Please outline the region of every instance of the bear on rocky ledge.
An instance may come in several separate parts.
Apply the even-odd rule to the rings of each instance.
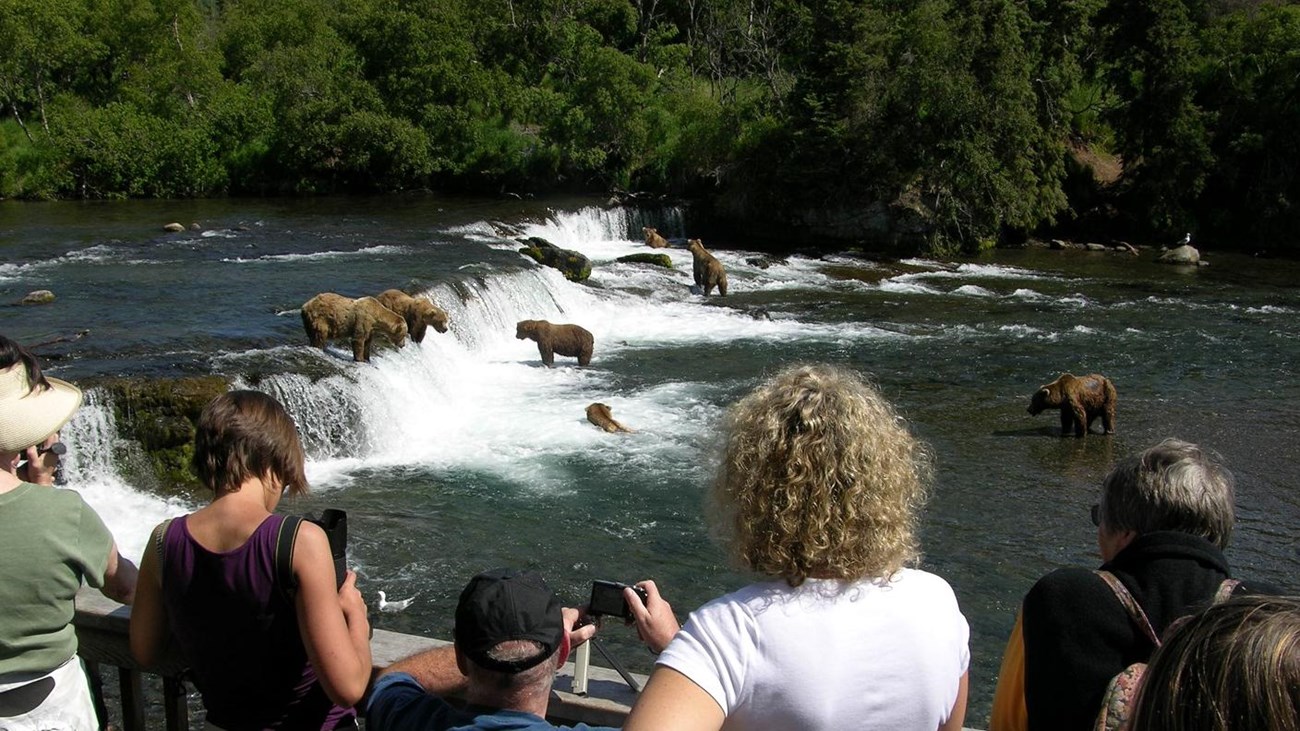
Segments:
[[[371,342],[376,332],[383,334],[394,346],[404,346],[408,333],[405,320],[372,297],[353,299],[333,293],[321,293],[302,305],[301,314],[304,328],[312,346],[324,349],[330,340],[346,339],[351,341],[354,362],[368,362]]]

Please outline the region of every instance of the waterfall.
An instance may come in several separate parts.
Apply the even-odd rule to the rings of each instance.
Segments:
[[[123,555],[138,562],[153,526],[165,518],[185,513],[193,508],[177,498],[164,498],[138,490],[125,482],[115,466],[127,444],[118,436],[111,403],[99,388],[86,391],[82,406],[61,432],[61,438],[68,447],[64,468],[68,488],[77,490],[112,530],[119,549]]]

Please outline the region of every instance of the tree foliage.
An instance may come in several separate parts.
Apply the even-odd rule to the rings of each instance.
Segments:
[[[1300,98],[1300,8],[1296,3],[1258,0],[446,0],[434,3],[417,0],[0,0],[0,196],[29,198],[291,194],[431,188],[473,191],[644,189],[694,198],[724,216],[797,228],[804,221],[863,220],[863,211],[905,208],[924,222],[928,244],[943,251],[977,250],[1003,238],[1083,221],[1087,212],[1107,209],[1109,231],[1156,239],[1189,229],[1224,246],[1300,250]],[[1118,181],[1094,179],[1079,152],[1115,160]]]

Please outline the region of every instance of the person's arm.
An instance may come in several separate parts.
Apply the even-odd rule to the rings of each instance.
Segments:
[[[146,547],[135,584],[129,629],[129,641],[131,653],[138,663],[147,668],[155,666],[162,655],[169,638],[169,632],[165,606],[162,599],[161,576],[157,553],[151,541]]]
[[[110,550],[105,572],[105,581],[101,591],[106,597],[127,605],[133,604],[138,582],[139,571],[134,563],[120,554],[115,543]]]
[[[428,692],[440,696],[463,694],[468,685],[468,678],[459,671],[454,646],[446,645],[424,651],[395,662],[381,671],[381,676],[393,673],[404,673],[409,675]]]
[[[637,593],[630,588],[624,589],[624,595],[629,607],[640,638],[652,652],[657,654],[663,651],[681,628],[670,605],[660,594],[654,581],[646,580],[636,585],[645,590],[647,596],[643,604]]]
[[[1000,671],[997,681],[989,724],[990,731],[1026,731],[1028,727],[1025,697],[1025,687],[1024,668],[1025,663],[1021,613],[1017,613],[1016,620],[1004,650]]]
[[[623,726],[624,731],[716,731],[721,728],[725,718],[723,710],[711,695],[680,672],[666,666],[660,665],[655,667],[644,690],[638,697]]]
[[[296,606],[302,640],[309,659],[326,693],[334,703],[345,708],[355,706],[363,696],[371,676],[372,662],[369,641],[369,625],[364,601],[355,585],[356,575],[349,570],[342,587],[337,589],[333,561],[326,535],[317,524],[305,521],[301,524],[295,543],[292,565],[297,584]]]
[[[410,676],[429,693],[440,696],[462,694],[468,687],[468,678],[460,672],[453,646],[447,645],[424,651],[395,662],[381,671],[380,676],[396,673],[404,673]],[[597,630],[596,624],[591,623],[575,628],[584,613],[580,608],[562,608],[562,616],[565,628],[569,632],[570,648],[575,648],[593,637]]]
[[[957,697],[955,701],[948,720],[938,726],[938,731],[961,731],[965,718],[968,696],[969,670],[960,679]]]

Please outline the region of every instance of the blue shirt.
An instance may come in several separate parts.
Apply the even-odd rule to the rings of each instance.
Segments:
[[[571,729],[575,731],[617,731],[609,727],[598,727],[579,724],[572,726],[556,726],[533,714],[519,711],[473,706],[458,708],[427,692],[409,674],[397,672],[384,675],[375,683],[367,709],[367,728],[376,731],[552,731],[559,729]]]

